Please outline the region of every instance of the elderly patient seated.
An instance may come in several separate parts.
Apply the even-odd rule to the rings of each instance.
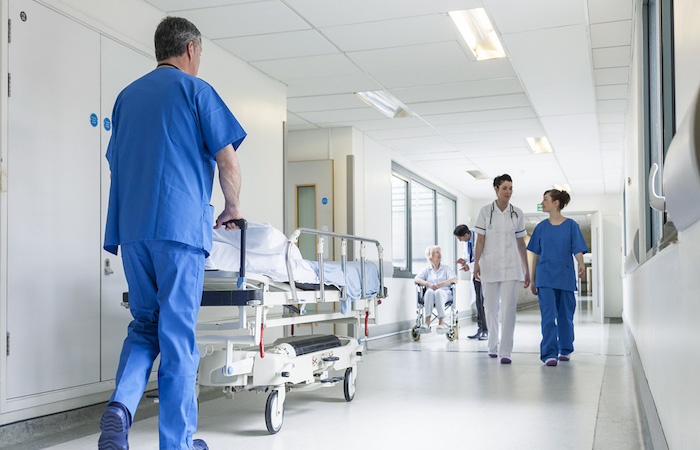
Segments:
[[[426,287],[423,299],[425,308],[425,324],[420,327],[419,333],[429,333],[433,306],[437,309],[437,315],[439,320],[439,324],[437,328],[437,333],[446,333],[447,327],[444,322],[445,312],[445,304],[451,299],[452,293],[450,285],[457,282],[457,278],[453,270],[448,266],[441,264],[441,250],[439,246],[431,246],[426,249],[426,257],[429,263],[414,279],[415,284]]]

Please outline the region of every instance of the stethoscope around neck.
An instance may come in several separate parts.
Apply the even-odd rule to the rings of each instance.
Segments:
[[[513,222],[514,226],[517,226],[515,221],[513,221],[513,215],[515,215],[515,220],[519,219],[518,213],[514,209],[514,208],[511,203],[509,205],[510,213],[510,217]],[[488,228],[490,229],[493,228],[492,223],[492,219],[495,208],[496,202],[494,201],[491,205],[490,217],[489,222]]]

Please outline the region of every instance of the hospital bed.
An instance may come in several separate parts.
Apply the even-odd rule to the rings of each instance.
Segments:
[[[201,386],[220,387],[228,398],[241,391],[269,392],[265,412],[266,427],[271,434],[277,433],[283,426],[285,394],[299,390],[311,390],[342,385],[346,402],[354,399],[357,363],[361,360],[370,323],[376,323],[379,305],[386,294],[383,277],[383,251],[378,241],[350,235],[300,228],[288,238],[284,256],[288,282],[270,276],[246,271],[246,221],[237,221],[240,231],[240,267],[238,271],[206,270],[202,299],[203,312],[216,311],[215,318],[206,318],[197,323],[197,340],[201,358],[198,372],[197,393]],[[318,283],[297,283],[294,272],[295,265],[291,256],[296,250],[296,244],[303,233],[316,236],[317,260],[312,266],[318,268]],[[294,326],[314,323],[349,324],[354,336],[319,335],[282,337],[269,344],[264,341],[264,331],[281,326],[293,330]],[[340,263],[325,262],[323,256],[327,237],[340,239]],[[359,242],[360,262],[347,261],[347,248],[349,243]],[[366,259],[366,244],[375,244],[377,251],[379,267]],[[342,311],[321,311],[308,305],[340,303]]]

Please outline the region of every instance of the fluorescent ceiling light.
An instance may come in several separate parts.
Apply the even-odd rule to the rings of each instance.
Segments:
[[[496,32],[493,27],[484,8],[474,8],[476,9],[454,11],[448,12],[448,14],[461,34],[477,60],[478,61],[500,58],[505,58],[506,54]]]
[[[489,177],[480,171],[478,170],[467,170],[466,173],[476,180],[481,180],[488,179]]]
[[[389,118],[408,117],[415,115],[410,110],[391,94],[385,91],[366,91],[364,92],[356,92],[357,95],[366,103],[374,107]]]
[[[569,185],[567,184],[555,184],[553,187],[558,190],[562,191],[571,192],[571,189]]]
[[[547,153],[552,153],[553,150],[547,138],[548,137],[527,137],[526,139],[528,147],[532,152],[536,154]]]

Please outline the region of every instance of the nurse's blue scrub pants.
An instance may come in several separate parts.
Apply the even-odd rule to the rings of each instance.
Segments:
[[[161,358],[158,373],[159,401],[159,433],[161,449],[192,449],[192,437],[197,427],[197,402],[195,386],[199,357],[195,334],[196,323],[201,301],[205,257],[202,250],[178,242],[156,240],[131,242],[122,245],[122,254],[125,272],[129,287],[129,307],[134,320],[129,324],[127,337],[124,342],[116,378],[116,388],[110,400],[125,404],[133,418],[145,388],[155,359],[160,352]]]
[[[576,304],[574,295],[572,291],[542,287],[537,288],[542,320],[541,324],[542,328],[541,358],[543,362],[550,358],[556,358],[560,355],[567,355],[573,352],[574,331],[573,318]]]

